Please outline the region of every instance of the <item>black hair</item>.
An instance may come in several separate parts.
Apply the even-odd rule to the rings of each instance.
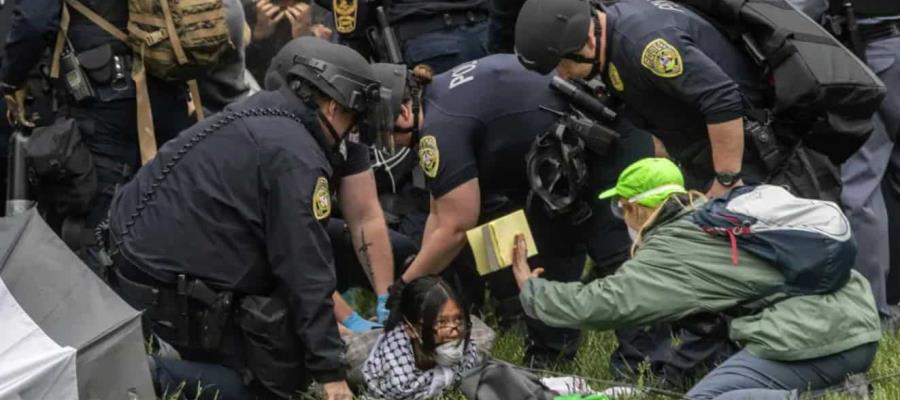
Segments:
[[[429,358],[434,355],[436,346],[435,339],[435,329],[441,309],[448,300],[452,300],[460,307],[462,318],[463,342],[468,345],[471,329],[471,321],[468,308],[453,288],[438,276],[427,276],[416,279],[405,285],[399,294],[399,301],[391,301],[390,307],[390,316],[386,324],[386,331],[404,327],[406,321],[412,324],[419,324],[422,328],[420,333],[422,342],[421,348],[422,355]]]

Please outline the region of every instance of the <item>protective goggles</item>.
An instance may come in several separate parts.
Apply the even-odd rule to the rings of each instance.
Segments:
[[[614,216],[620,219],[624,219],[624,203],[636,204],[642,200],[664,193],[671,192],[684,192],[684,188],[680,185],[672,184],[665,185],[640,193],[628,198],[620,197],[618,196],[610,199],[610,208],[613,215]]]

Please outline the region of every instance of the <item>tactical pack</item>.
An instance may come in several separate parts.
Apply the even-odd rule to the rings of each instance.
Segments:
[[[803,128],[798,131],[809,132],[800,138],[807,147],[827,155],[835,164],[840,164],[859,149],[874,129],[870,119],[878,109],[885,95],[885,86],[872,71],[820,25],[792,6],[785,0],[675,0],[707,19],[733,41],[744,47],[758,65],[764,69],[774,88],[774,103],[772,109],[777,119]]]
[[[731,244],[733,262],[739,269],[738,247],[768,261],[785,275],[785,282],[781,291],[790,295],[824,294],[836,291],[843,287],[849,279],[857,251],[849,222],[838,205],[832,202],[807,199],[796,197],[780,186],[760,185],[735,188],[722,197],[708,201],[693,214],[693,221],[707,233],[728,238]]]

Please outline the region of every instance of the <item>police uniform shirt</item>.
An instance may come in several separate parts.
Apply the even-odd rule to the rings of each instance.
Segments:
[[[120,188],[111,205],[110,236],[125,258],[144,272],[161,280],[178,273],[201,279],[216,288],[243,293],[269,295],[276,286],[286,289],[291,310],[295,315],[295,331],[307,350],[307,366],[313,377],[321,381],[329,381],[344,376],[339,360],[342,347],[335,323],[330,296],[336,287],[332,248],[325,227],[331,212],[331,168],[321,147],[303,125],[289,118],[268,116],[241,118],[220,127],[199,140],[197,135],[212,125],[221,123],[226,112],[195,125],[164,145],[154,160],[141,168],[132,181]],[[300,101],[286,89],[276,92],[262,92],[234,106],[234,112],[250,109],[279,109],[302,115],[305,111]],[[180,154],[180,161],[172,166],[172,158]]]
[[[607,62],[604,69],[603,77],[614,96],[624,100],[629,117],[638,125],[649,130],[664,142],[673,155],[678,154],[682,148],[700,142],[708,143],[707,125],[729,121],[744,116],[742,94],[753,104],[761,104],[765,91],[762,76],[751,59],[710,24],[692,12],[669,1],[624,0],[607,7]]]
[[[564,110],[567,106],[563,99],[549,87],[551,76],[544,76],[525,70],[513,54],[499,54],[468,62],[437,76],[427,88],[424,103],[425,120],[419,145],[419,163],[426,176],[427,187],[435,198],[439,198],[469,180],[478,177],[483,199],[490,194],[505,195],[516,201],[523,201],[529,187],[526,175],[525,156],[536,136],[545,131],[558,118],[552,113],[542,109],[541,105],[556,110]]]

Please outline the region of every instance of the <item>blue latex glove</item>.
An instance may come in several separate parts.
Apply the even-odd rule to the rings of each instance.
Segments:
[[[377,297],[377,302],[376,309],[377,319],[378,323],[383,324],[386,322],[389,317],[389,310],[385,307],[389,296],[388,292]]]
[[[354,333],[362,333],[378,328],[383,328],[383,326],[379,323],[367,320],[363,318],[357,313],[353,312],[351,315],[342,321],[342,324],[349,329]]]

